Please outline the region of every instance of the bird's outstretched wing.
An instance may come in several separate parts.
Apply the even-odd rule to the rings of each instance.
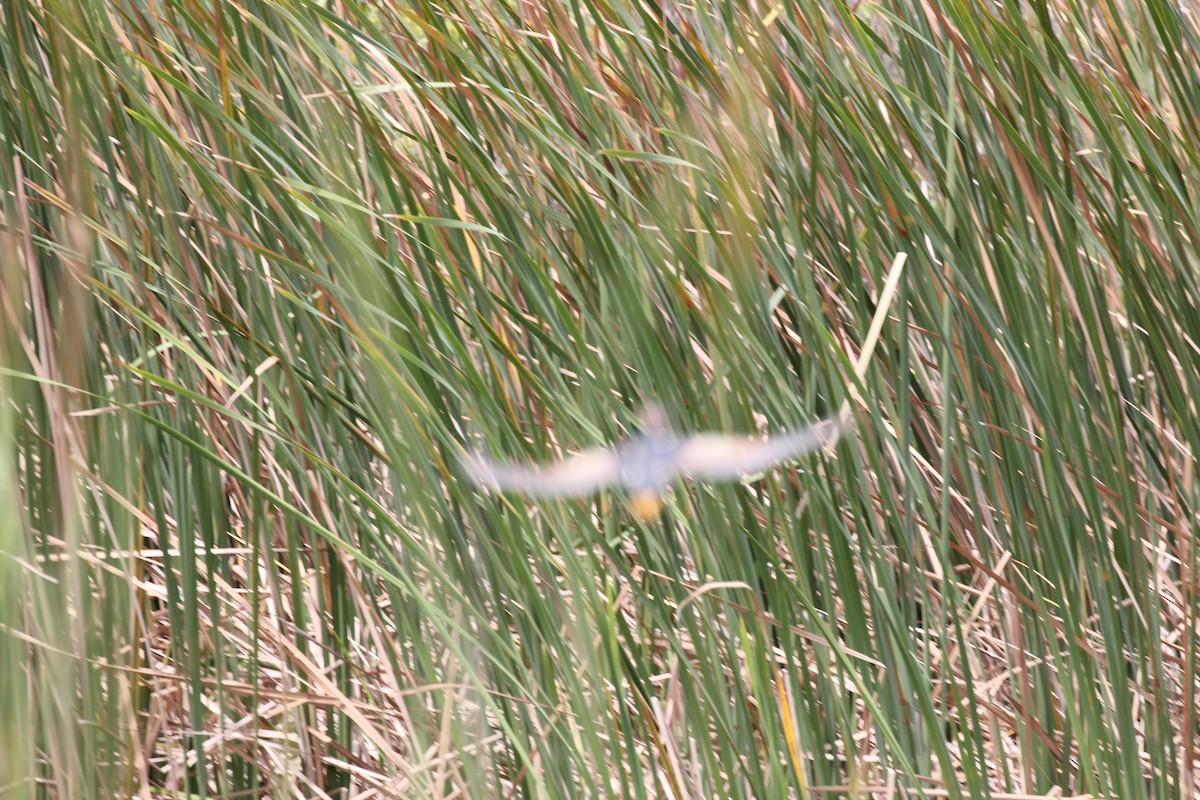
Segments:
[[[704,480],[727,480],[756,473],[778,463],[820,448],[852,425],[852,418],[847,416],[844,420],[838,417],[823,420],[801,429],[783,433],[767,439],[727,436],[715,434],[701,434],[683,440],[677,456],[677,471],[690,478]]]
[[[594,448],[559,462],[543,465],[527,465],[495,461],[479,453],[468,454],[463,463],[466,474],[476,483],[493,491],[516,492],[532,496],[577,496],[589,494],[606,485],[615,482],[618,476],[620,461],[616,454],[604,448]]]

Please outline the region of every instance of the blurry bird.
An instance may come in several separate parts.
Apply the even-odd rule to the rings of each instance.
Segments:
[[[678,477],[696,480],[721,481],[751,475],[781,462],[820,448],[853,425],[849,414],[816,422],[810,426],[763,439],[712,434],[680,435],[670,429],[665,411],[657,405],[647,405],[642,414],[643,432],[613,447],[595,447],[553,464],[533,465],[497,462],[479,453],[469,454],[464,463],[466,473],[474,482],[490,490],[540,497],[583,496],[610,484],[618,484],[629,494],[632,510],[643,522],[656,518],[663,508],[663,495],[670,483]]]

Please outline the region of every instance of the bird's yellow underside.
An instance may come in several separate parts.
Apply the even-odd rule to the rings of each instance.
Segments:
[[[652,490],[647,490],[631,496],[629,501],[633,513],[644,522],[648,522],[657,518],[664,507],[664,501],[661,494]]]

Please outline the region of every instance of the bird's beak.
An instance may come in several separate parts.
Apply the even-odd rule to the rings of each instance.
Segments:
[[[661,494],[652,490],[647,490],[630,496],[630,505],[634,514],[643,522],[650,522],[658,517],[665,505]]]

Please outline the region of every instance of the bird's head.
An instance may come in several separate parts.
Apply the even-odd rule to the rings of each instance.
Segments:
[[[649,402],[644,405],[639,415],[642,428],[642,435],[664,434],[668,432],[670,425],[669,417],[664,408],[659,403]]]

